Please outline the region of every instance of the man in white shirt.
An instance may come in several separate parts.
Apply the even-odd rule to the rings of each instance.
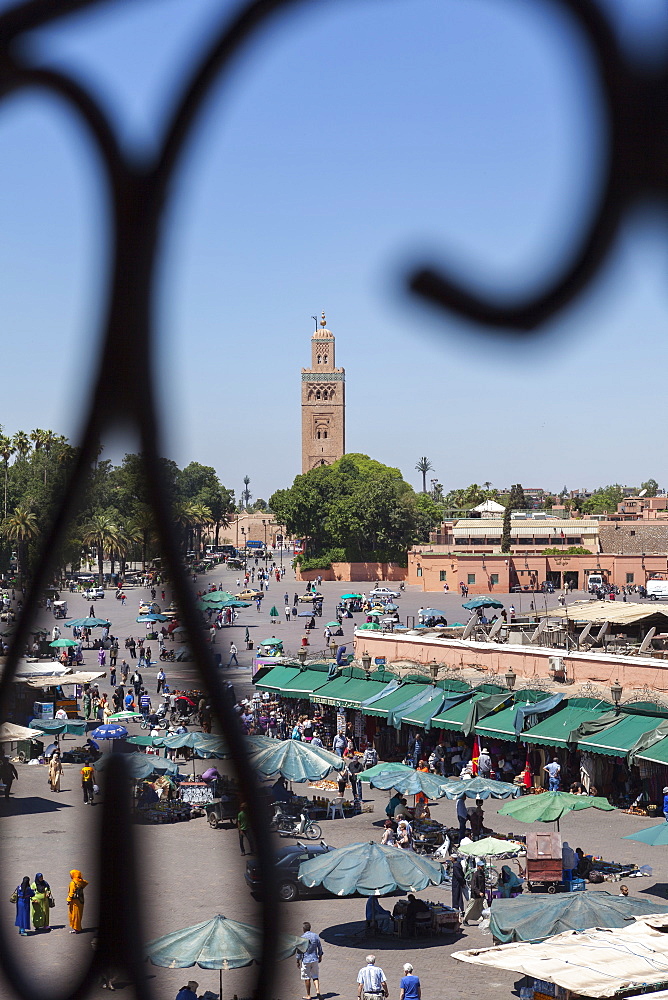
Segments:
[[[561,769],[558,760],[555,756],[550,764],[546,765],[543,770],[548,773],[549,781],[549,791],[559,791],[560,785],[560,773]]]
[[[374,955],[370,955],[366,957],[367,965],[360,970],[357,977],[358,989],[358,996],[359,1000],[377,1000],[381,996],[389,997],[389,992],[387,982],[383,970],[375,965],[376,960]]]

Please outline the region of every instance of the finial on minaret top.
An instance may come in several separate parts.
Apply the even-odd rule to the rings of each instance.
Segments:
[[[325,328],[326,326],[326,322],[325,313],[323,309],[321,316],[320,327]]]

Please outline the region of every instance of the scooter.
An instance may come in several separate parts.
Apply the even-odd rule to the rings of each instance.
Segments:
[[[322,838],[321,826],[311,821],[306,811],[302,811],[298,821],[294,816],[290,816],[285,813],[280,803],[274,803],[274,815],[270,823],[270,830],[277,832],[281,836],[302,836],[310,840],[317,840]]]

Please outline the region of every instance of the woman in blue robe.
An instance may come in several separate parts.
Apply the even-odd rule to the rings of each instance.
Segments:
[[[15,890],[16,902],[16,915],[15,924],[19,929],[19,934],[24,937],[30,928],[30,901],[34,894],[30,886],[30,880],[28,876],[24,876],[21,885]]]

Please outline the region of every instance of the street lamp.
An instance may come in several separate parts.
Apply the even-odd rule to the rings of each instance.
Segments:
[[[370,676],[371,668],[371,658],[369,654],[365,652],[361,658],[362,666],[365,673],[366,680],[369,680]]]
[[[332,640],[329,647],[331,652],[332,658],[335,658],[337,653],[338,645],[338,644],[335,639],[332,638]]]
[[[513,690],[516,680],[516,675],[511,666],[508,671],[505,675],[505,681],[506,685],[509,690]]]
[[[431,676],[432,684],[435,685],[439,669],[439,666],[435,657],[429,665],[429,668]]]
[[[623,689],[618,680],[615,680],[614,684],[610,688],[612,698],[614,703],[616,714],[619,714],[619,705],[622,697]]]
[[[266,576],[267,562],[268,557],[267,548],[267,520],[262,518],[262,522],[264,530],[264,546],[265,568],[265,574]]]
[[[246,527],[241,527],[242,538],[244,551],[244,573],[246,572],[247,566],[247,560],[246,537]]]
[[[301,666],[304,666],[307,656],[307,650],[302,648],[298,652],[297,656],[300,662]]]
[[[280,564],[281,574],[282,576],[283,562],[283,534],[276,534],[276,541],[279,546],[280,556]]]

